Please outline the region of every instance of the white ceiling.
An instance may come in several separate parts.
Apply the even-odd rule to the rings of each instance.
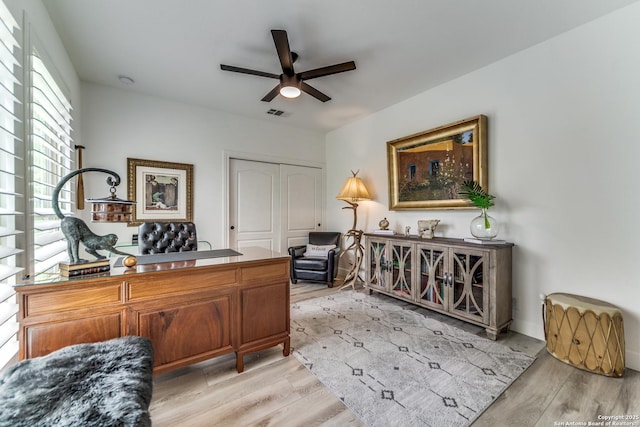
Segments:
[[[97,83],[292,126],[327,131],[341,126],[545,40],[638,0],[268,0],[43,0],[82,81]],[[293,101],[278,96],[270,104],[259,100],[277,84],[277,80],[219,70],[221,63],[279,74],[281,70],[271,35],[270,29],[287,30],[291,49],[300,55],[294,67],[298,72],[352,60],[356,62],[357,70],[311,80],[310,84],[333,99],[323,103],[305,94]],[[128,87],[118,80],[117,75],[128,75],[136,81]],[[271,107],[288,113],[280,117],[265,114]]]

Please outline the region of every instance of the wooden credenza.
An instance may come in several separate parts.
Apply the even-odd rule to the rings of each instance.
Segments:
[[[512,244],[485,244],[467,243],[463,239],[443,238],[424,239],[416,236],[389,236],[366,234],[366,251],[365,258],[366,280],[365,285],[368,290],[382,293],[484,327],[489,338],[496,340],[500,331],[509,327],[512,320]]]
[[[289,257],[260,248],[242,248],[242,256],[184,261],[137,266],[133,269],[113,268],[109,276],[64,280],[49,279],[41,283],[23,284],[15,287],[19,302],[19,356],[21,360],[44,355],[68,345],[106,340],[127,335],[145,336],[151,340],[154,348],[154,373],[158,374],[232,352],[236,352],[236,366],[238,373],[244,370],[243,358],[245,354],[280,344],[284,345],[283,354],[287,356],[290,350],[290,324]]]

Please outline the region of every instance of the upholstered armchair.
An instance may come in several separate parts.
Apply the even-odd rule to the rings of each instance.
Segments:
[[[138,231],[138,251],[141,255],[176,252],[197,251],[197,240],[195,223],[189,222],[148,222],[140,225]]]
[[[341,233],[337,232],[309,232],[309,245],[304,245],[289,247],[288,251],[291,257],[290,274],[291,281],[295,284],[299,280],[327,283],[329,287],[333,287],[333,282],[337,274],[340,249]]]

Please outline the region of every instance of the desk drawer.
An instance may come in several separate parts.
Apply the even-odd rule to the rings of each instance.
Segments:
[[[283,262],[275,263],[271,263],[267,265],[258,265],[243,267],[241,269],[241,283],[244,284],[257,281],[263,281],[271,279],[282,279],[289,280],[289,260],[285,259]]]
[[[227,269],[212,270],[208,269],[196,270],[184,270],[184,274],[176,274],[176,272],[151,274],[147,275],[143,278],[133,278],[129,284],[127,293],[128,299],[131,301],[162,297],[172,294],[182,294],[237,283],[237,273],[235,268]]]
[[[62,290],[58,291],[49,291],[45,293],[40,293],[36,292],[23,295],[24,301],[24,317],[36,316],[44,314],[57,313],[81,309],[93,308],[108,305],[121,303],[122,297],[122,283],[117,283],[113,284],[96,286],[91,286],[86,288]]]
[[[25,327],[23,336],[26,346],[26,352],[20,359],[43,356],[57,350],[70,345],[103,341],[122,336],[122,313],[113,313],[94,317],[81,318],[62,322],[52,322],[32,325]]]

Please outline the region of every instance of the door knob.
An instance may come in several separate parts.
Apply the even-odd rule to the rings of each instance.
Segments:
[[[231,225],[233,226],[230,226],[230,229],[233,230],[235,229],[235,226]]]

